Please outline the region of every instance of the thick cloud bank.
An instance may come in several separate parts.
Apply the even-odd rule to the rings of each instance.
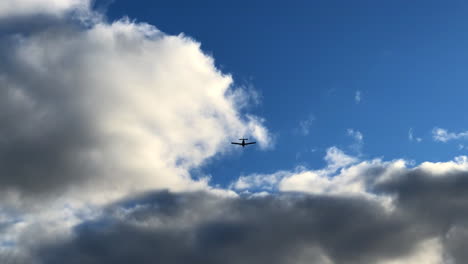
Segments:
[[[467,173],[456,173],[438,177],[420,171],[406,173],[396,178],[380,183],[378,187],[381,191],[395,196],[395,207],[390,210],[377,201],[363,196],[284,194],[263,197],[221,198],[201,193],[172,194],[166,192],[149,194],[109,206],[101,218],[78,225],[75,229],[72,238],[35,249],[36,258],[46,263],[160,263],[174,264],[183,263],[279,263],[332,263],[337,264],[396,263],[417,264],[464,263],[466,259],[467,234],[466,223],[468,217],[465,208],[468,203],[468,196],[465,191],[468,186]]]

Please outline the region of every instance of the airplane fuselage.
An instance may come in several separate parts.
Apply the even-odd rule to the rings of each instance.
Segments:
[[[241,146],[244,147],[246,146],[245,141],[245,139],[242,139]]]

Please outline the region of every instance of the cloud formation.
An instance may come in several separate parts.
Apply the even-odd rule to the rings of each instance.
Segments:
[[[468,137],[468,131],[458,133],[448,132],[448,130],[441,128],[436,127],[432,129],[433,138],[434,140],[440,142],[444,142],[444,143],[452,140],[467,139]]]
[[[110,190],[116,193],[146,189],[163,188],[182,190],[207,184],[193,181],[188,174],[188,170],[198,166],[215,154],[223,151],[224,143],[241,135],[253,135],[263,148],[269,143],[269,132],[263,127],[261,118],[250,115],[243,116],[236,100],[240,100],[239,95],[234,93],[232,78],[216,69],[212,58],[202,52],[199,43],[184,35],[172,36],[164,34],[152,26],[143,23],[137,24],[125,19],[109,24],[101,21],[90,28],[81,28],[63,21],[61,25],[43,28],[29,35],[9,34],[0,39],[2,63],[0,67],[0,125],[0,183],[1,189],[15,190],[27,194],[49,193],[74,188],[81,192],[85,189]]]
[[[45,228],[37,225],[29,227],[18,243],[22,248],[24,264],[33,261],[40,263],[148,263],[159,261],[170,264],[189,263],[307,263],[312,262],[338,264],[347,263],[407,264],[426,263],[465,263],[468,228],[465,224],[468,218],[465,208],[468,203],[468,196],[465,191],[468,186],[468,158],[463,156],[457,158],[453,161],[437,163],[426,162],[411,168],[402,160],[384,161],[377,159],[369,161],[338,162],[336,157],[346,155],[335,149],[329,151],[329,165],[320,171],[282,172],[277,178],[271,177],[270,184],[294,177],[309,177],[313,172],[318,180],[301,190],[292,192],[285,190],[259,195],[247,192],[239,197],[224,197],[204,192],[175,193],[171,192],[152,192],[127,198],[104,207],[94,218],[73,224],[70,235],[41,235]],[[336,168],[333,164],[343,164],[341,168]]]

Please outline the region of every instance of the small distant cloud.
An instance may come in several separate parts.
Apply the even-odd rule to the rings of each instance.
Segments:
[[[468,131],[458,133],[448,132],[448,130],[442,128],[434,127],[432,131],[434,141],[443,142],[447,142],[451,140],[468,139]]]
[[[307,119],[303,120],[300,121],[299,124],[298,128],[295,129],[296,134],[297,133],[305,136],[309,134],[310,132],[310,128],[312,124],[315,119],[316,118],[312,115],[310,115]]]
[[[310,131],[311,121],[312,120],[302,120],[304,121],[300,121],[299,126],[299,131],[304,135],[308,135]]]
[[[356,104],[359,104],[361,100],[361,91],[359,90],[358,89],[355,93],[354,99],[355,99]]]
[[[297,160],[300,159],[302,155],[301,156],[301,152],[297,152],[295,156],[296,161]]]
[[[347,129],[347,134],[352,137],[358,142],[362,142],[363,140],[363,135],[360,131],[352,129]]]
[[[347,129],[347,135],[353,138],[354,139],[354,143],[350,146],[353,150],[360,154],[362,149],[363,143],[363,135],[360,131],[353,129]]]
[[[414,135],[413,130],[411,127],[408,132],[408,137],[409,141],[413,141],[420,142],[422,141],[422,138],[418,137],[415,137]]]

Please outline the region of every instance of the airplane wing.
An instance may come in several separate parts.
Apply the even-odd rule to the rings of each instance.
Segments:
[[[243,145],[241,143],[231,142],[231,144]]]
[[[245,145],[254,144],[256,144],[256,142],[247,142],[249,143],[245,143]]]

